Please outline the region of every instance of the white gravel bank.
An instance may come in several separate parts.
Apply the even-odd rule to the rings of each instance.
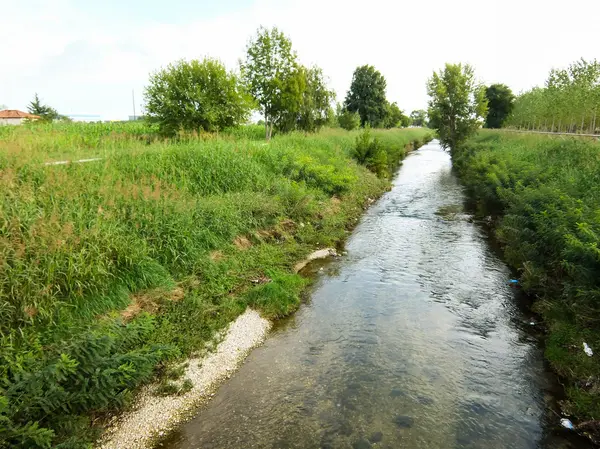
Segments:
[[[209,399],[219,383],[230,376],[251,350],[263,342],[271,326],[271,322],[261,317],[256,311],[249,309],[231,324],[223,340],[217,347],[215,351],[204,358],[190,358],[184,377],[190,380],[194,386],[190,391],[180,396],[157,397],[152,395],[153,386],[146,387],[140,394],[133,410],[125,414],[112,426],[108,428],[99,446],[102,449],[144,449],[150,447],[157,436],[164,434],[180,423],[190,411],[194,410],[199,404]]]

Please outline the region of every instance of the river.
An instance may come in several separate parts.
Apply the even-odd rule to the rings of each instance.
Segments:
[[[390,191],[371,207],[346,243],[347,255],[315,269],[317,278],[306,304],[292,317],[277,327],[263,346],[254,351],[233,378],[220,388],[214,399],[164,444],[171,449],[208,448],[212,449],[253,448],[435,449],[440,448],[557,448],[586,447],[563,438],[563,433],[554,429],[559,419],[548,410],[556,391],[556,378],[547,371],[531,317],[519,307],[522,300],[508,282],[512,275],[492,247],[485,230],[463,211],[466,196],[452,170],[450,156],[434,141],[407,156]]]

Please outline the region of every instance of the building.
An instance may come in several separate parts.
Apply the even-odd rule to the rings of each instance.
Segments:
[[[8,109],[0,111],[0,125],[18,125],[22,124],[26,120],[36,120],[40,118],[39,116],[31,114],[17,110],[10,110]]]

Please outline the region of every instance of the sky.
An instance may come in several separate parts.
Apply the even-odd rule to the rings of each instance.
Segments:
[[[387,97],[406,111],[427,107],[426,80],[447,62],[464,62],[473,65],[479,80],[487,84],[502,82],[517,92],[542,84],[551,68],[565,66],[579,58],[600,59],[600,0],[394,0],[193,0],[27,0],[0,0],[0,104],[24,111],[36,92],[48,104],[63,114],[94,114],[106,119],[123,119],[133,114],[132,90],[135,95],[136,113],[140,112],[144,87],[151,72],[179,59],[200,59],[206,56],[219,58],[229,69],[236,69],[249,39],[260,25],[278,27],[290,37],[301,64],[321,66],[340,102],[345,98],[355,67],[366,64],[374,65],[387,79]]]

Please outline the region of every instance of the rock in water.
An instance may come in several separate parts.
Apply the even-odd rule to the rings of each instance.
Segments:
[[[369,441],[372,443],[378,443],[382,441],[383,437],[383,433],[379,431],[380,432],[375,432],[369,437]]]
[[[397,415],[393,420],[393,421],[398,427],[403,428],[409,428],[413,426],[414,421],[412,417],[401,415]]]
[[[370,449],[372,448],[371,443],[363,438],[357,441],[352,444],[353,449]]]

